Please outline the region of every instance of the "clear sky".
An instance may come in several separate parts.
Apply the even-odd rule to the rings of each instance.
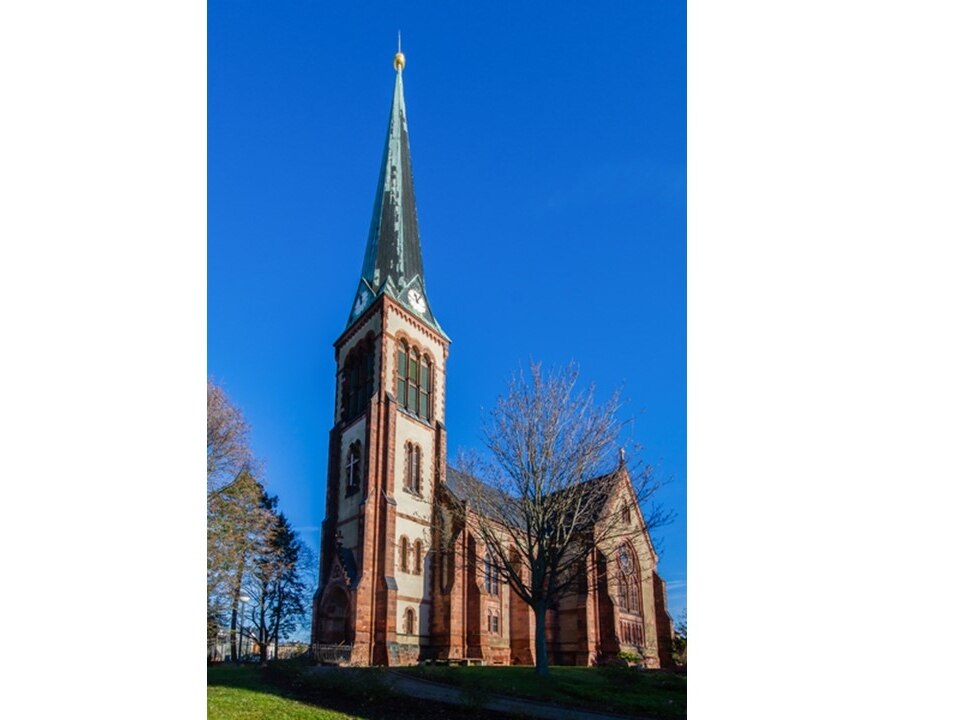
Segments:
[[[450,454],[478,445],[483,408],[492,406],[510,374],[531,358],[555,365],[574,360],[603,397],[619,386],[629,400],[623,418],[633,418],[626,441],[640,443],[662,477],[673,479],[659,499],[678,513],[675,524],[655,534],[674,619],[686,604],[686,23],[682,2],[506,3],[328,3],[287,1],[209,0],[208,13],[208,370],[243,410],[253,428],[252,447],[265,466],[267,486],[307,543],[316,548],[324,507],[328,432],[333,422],[334,364],[332,343],[344,329],[361,268],[392,95],[396,31],[402,29],[405,91],[425,276],[431,307],[452,341],[448,364],[447,415]]]

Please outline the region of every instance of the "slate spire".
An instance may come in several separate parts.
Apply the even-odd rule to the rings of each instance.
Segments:
[[[405,57],[402,52],[397,52],[394,61],[396,76],[385,147],[374,202],[373,212],[359,285],[347,326],[352,325],[379,294],[388,294],[446,337],[431,312],[426,295],[414,191],[411,159],[402,79]]]

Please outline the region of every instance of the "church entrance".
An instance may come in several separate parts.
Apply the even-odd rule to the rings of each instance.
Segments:
[[[320,635],[322,643],[335,645],[351,642],[350,634],[349,619],[350,599],[346,591],[340,587],[332,587],[328,593],[322,607],[320,621]]]

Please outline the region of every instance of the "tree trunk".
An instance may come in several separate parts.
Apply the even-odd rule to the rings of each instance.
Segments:
[[[230,628],[230,658],[232,662],[237,663],[239,662],[237,643],[237,631],[238,601],[236,595],[234,595],[232,604]]]
[[[537,603],[533,606],[535,621],[535,671],[537,675],[544,676],[548,674],[548,667],[546,645],[546,616],[547,608],[546,603]]]
[[[279,628],[282,609],[282,594],[280,591],[278,594],[274,618],[273,628],[272,628],[274,648],[274,661],[279,659],[278,647],[279,643]]]

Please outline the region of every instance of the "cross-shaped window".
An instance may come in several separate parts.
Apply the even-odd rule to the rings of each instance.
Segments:
[[[353,443],[350,447],[346,466],[347,492],[354,492],[359,488],[360,476],[360,445],[358,441]]]

